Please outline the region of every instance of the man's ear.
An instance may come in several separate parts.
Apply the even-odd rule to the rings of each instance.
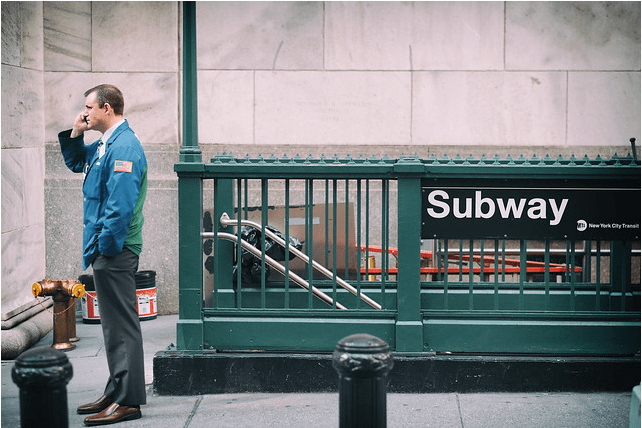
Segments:
[[[105,113],[108,113],[109,111],[113,112],[113,108],[111,106],[108,102],[105,102],[102,108],[105,109]]]

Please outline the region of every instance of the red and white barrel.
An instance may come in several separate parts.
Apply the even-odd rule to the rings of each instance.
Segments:
[[[135,273],[137,302],[137,308],[140,320],[156,319],[157,315],[157,300],[156,296],[155,271],[140,271]],[[100,323],[100,316],[98,300],[93,279],[93,275],[81,275],[78,280],[85,286],[85,294],[81,299],[81,303],[83,322],[89,324],[96,323]]]
[[[85,286],[85,293],[81,298],[81,306],[83,323],[92,324],[100,323],[100,316],[97,295],[96,293],[92,275],[82,275],[77,279]]]
[[[138,312],[140,320],[156,319],[157,315],[157,304],[155,278],[155,271],[140,271],[135,274]]]

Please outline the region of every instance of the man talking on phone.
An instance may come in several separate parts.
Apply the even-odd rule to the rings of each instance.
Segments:
[[[84,201],[83,270],[92,265],[94,282],[100,306],[101,323],[110,375],[102,396],[95,401],[78,407],[78,414],[93,414],[85,418],[84,423],[89,426],[102,425],[141,418],[140,406],[146,403],[143,345],[137,303],[135,276],[142,247],[143,206],[147,187],[147,162],[141,143],[123,116],[124,97],[116,86],[103,84],[87,90],[84,111],[76,116],[72,129],[60,132],[58,137],[65,162],[70,171],[84,174],[83,191]],[[85,144],[83,134],[87,129],[102,132],[102,138],[90,144]]]

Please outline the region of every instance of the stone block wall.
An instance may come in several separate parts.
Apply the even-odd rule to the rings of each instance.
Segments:
[[[33,2],[2,2],[2,72],[1,167],[2,183],[1,187],[2,261],[2,317],[3,323],[13,316],[19,308],[32,306],[36,301],[31,293],[31,285],[45,277],[45,221],[44,192],[45,164],[44,105],[45,94],[43,82],[43,21],[42,4]]]
[[[403,153],[490,156],[599,155],[627,154],[629,137],[640,137],[640,2],[197,2],[199,140],[205,161],[218,152],[231,152],[235,155],[369,155],[394,157]],[[125,95],[125,115],[145,146],[149,164],[149,184],[141,268],[157,271],[159,313],[178,311],[177,181],[173,169],[181,144],[181,91],[182,7],[180,2],[61,2],[19,3],[3,2],[2,62],[3,278],[2,304],[5,311],[5,267],[21,254],[32,254],[27,243],[10,235],[25,221],[41,233],[38,244],[47,251],[35,254],[40,275],[72,278],[82,273],[80,265],[82,216],[81,177],[65,169],[56,139],[58,131],[69,128],[84,104],[83,91],[105,81],[120,86]],[[33,185],[40,194],[20,189],[26,181],[15,156],[35,158],[41,167]],[[9,217],[5,201],[22,198],[35,205],[33,214]],[[8,30],[23,16],[20,36]],[[6,113],[20,107],[23,113],[17,118]],[[17,288],[32,280],[23,277],[15,282]],[[32,10],[28,18],[17,10]],[[15,196],[4,193],[8,185]],[[99,137],[88,132],[88,141]]]
[[[468,146],[509,146],[515,151],[543,152],[549,145],[565,152],[579,146],[607,147],[603,154],[612,155],[611,146],[627,146],[629,138],[640,135],[640,54],[639,5],[628,3],[459,2],[314,2],[310,3],[198,4],[197,23],[199,82],[199,135],[202,144],[263,146],[268,145],[292,145],[315,151],[314,146],[375,146],[384,153],[391,146],[410,146],[423,155],[439,150],[467,155]]]

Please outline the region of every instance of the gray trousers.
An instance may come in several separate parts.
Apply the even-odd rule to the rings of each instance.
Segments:
[[[138,268],[138,256],[126,248],[121,253],[113,257],[99,255],[92,264],[95,287],[99,304],[101,323],[110,375],[104,393],[120,405],[132,406],[146,404],[143,342],[137,305],[135,274]]]

